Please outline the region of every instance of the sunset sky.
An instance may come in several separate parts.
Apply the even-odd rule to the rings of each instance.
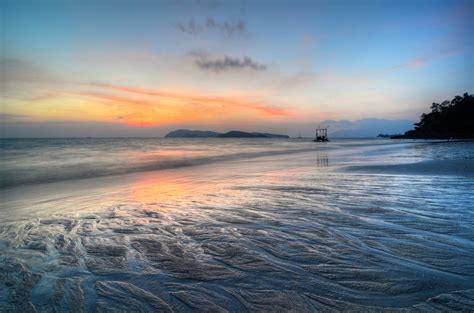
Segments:
[[[458,94],[474,91],[473,62],[474,1],[246,1],[123,1],[46,1],[0,0],[1,19],[0,102],[1,136],[55,136],[164,135],[169,129],[184,128],[222,130],[236,129],[290,133],[323,120],[333,119],[355,120],[369,117],[416,120],[420,113],[427,110],[431,102],[449,99]]]

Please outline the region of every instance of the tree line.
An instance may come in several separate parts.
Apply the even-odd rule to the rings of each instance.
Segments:
[[[441,139],[452,138],[474,138],[474,95],[465,92],[463,96],[457,96],[450,100],[443,101],[442,103],[432,103],[430,108],[431,112],[422,114],[419,122],[415,123],[415,129],[405,133],[405,135],[391,137],[394,138],[408,138],[433,139],[437,138]]]

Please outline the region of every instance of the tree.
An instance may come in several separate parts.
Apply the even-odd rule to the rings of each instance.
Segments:
[[[415,123],[415,129],[407,132],[404,136],[400,136],[399,138],[474,138],[474,95],[466,93],[462,96],[455,96],[451,101],[447,100],[440,103],[432,103],[430,108],[431,112],[421,114],[419,122]]]

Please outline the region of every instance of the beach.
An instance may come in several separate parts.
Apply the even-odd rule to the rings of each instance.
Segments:
[[[357,311],[471,311],[474,303],[474,142],[432,144],[428,141],[402,141],[382,139],[336,139],[327,143],[315,143],[308,139],[103,139],[1,139],[0,168],[0,312],[100,311],[174,312],[197,311],[267,312],[288,311],[301,312],[350,310]]]

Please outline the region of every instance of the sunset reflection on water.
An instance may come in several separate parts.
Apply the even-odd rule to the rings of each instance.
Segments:
[[[144,204],[148,204],[165,203],[180,198],[184,198],[188,195],[193,194],[197,187],[195,182],[192,181],[186,177],[178,177],[175,174],[164,171],[161,172],[145,173],[138,175],[130,182],[129,195],[129,199],[140,202]]]

